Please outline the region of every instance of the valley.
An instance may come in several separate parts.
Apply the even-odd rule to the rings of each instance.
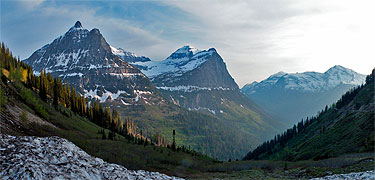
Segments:
[[[375,95],[375,68],[367,76],[340,65],[334,65],[323,73],[311,71],[292,73],[278,72],[261,81],[239,86],[227,67],[228,52],[221,53],[216,48],[198,49],[190,45],[184,45],[174,50],[169,48],[170,55],[160,60],[138,55],[125,48],[112,46],[98,28],[87,29],[77,20],[66,32],[44,45],[22,61],[2,40],[0,51],[0,179],[216,179],[374,179]]]
[[[160,134],[165,137],[171,142],[172,138],[170,132],[177,130],[177,143],[188,146],[214,158],[225,160],[232,158],[242,158],[248,150],[253,148],[258,144],[284,129],[283,123],[276,121],[250,100],[243,95],[234,80],[230,75],[222,58],[213,48],[201,51],[190,46],[185,46],[176,50],[166,59],[162,61],[153,61],[143,56],[139,57],[134,54],[108,44],[98,29],[86,30],[82,25],[78,20],[66,33],[34,52],[30,57],[23,61],[32,66],[37,75],[42,69],[55,78],[59,77],[63,82],[67,82],[90,101],[99,101],[112,109],[116,109],[122,119],[130,118],[143,129],[146,135],[155,134]]]
[[[323,73],[314,72],[292,73],[279,72],[260,82],[255,82],[245,85],[241,90],[246,96],[254,101],[264,110],[277,119],[291,126],[293,125],[303,118],[314,116],[325,106],[329,106],[335,102],[347,91],[357,86],[362,85],[365,81],[365,75],[360,74],[350,69],[337,65],[332,67]]]

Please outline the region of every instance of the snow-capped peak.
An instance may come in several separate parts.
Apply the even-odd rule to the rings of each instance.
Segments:
[[[149,77],[152,78],[161,74],[168,74],[175,77],[180,76],[184,73],[192,70],[196,68],[208,60],[210,56],[217,52],[213,47],[208,50],[199,50],[189,45],[182,47],[178,49],[170,55],[167,59],[160,61],[138,62],[132,65],[135,65],[147,67],[141,71]]]
[[[282,71],[279,72],[270,76],[271,77],[280,77],[285,75],[288,74]]]
[[[178,49],[167,58],[168,59],[179,59],[183,58],[188,57],[188,58],[193,56],[198,53],[201,52],[201,51],[194,47],[189,45],[185,45],[187,46],[184,46]]]
[[[124,56],[139,57],[134,53],[130,52],[123,50],[125,49],[120,48],[116,48],[112,46],[110,46],[112,53],[116,55],[121,57]]]
[[[365,75],[360,74],[352,70],[339,65],[335,65],[323,73],[315,72],[291,73],[280,72],[272,75],[268,78],[258,83],[244,86],[248,89],[269,87],[270,88],[277,85],[277,86],[281,85],[286,89],[306,91],[321,91],[330,89],[336,87],[341,84],[360,85],[365,81]]]
[[[359,85],[363,83],[364,83],[365,75],[360,74],[351,69],[347,68],[344,67],[339,65],[334,65],[336,66],[332,67],[325,72],[324,75],[329,85],[330,84],[336,84],[339,82],[343,83],[344,84],[352,84]]]
[[[80,42],[80,39],[85,38],[89,32],[87,29],[84,29],[80,21],[78,21],[63,35],[56,39],[57,40],[59,41],[65,38],[65,37],[69,37],[73,39],[76,42]]]
[[[84,29],[80,21],[77,21],[74,26],[72,26],[69,30],[69,31],[84,30]]]
[[[325,73],[334,74],[332,73],[343,72],[351,73],[356,72],[351,69],[347,68],[346,68],[342,66],[338,65],[336,65],[328,69]]]
[[[176,49],[176,53],[185,53],[192,52],[193,54],[193,55],[197,53],[198,52],[200,51],[196,48],[190,45],[185,45],[187,46],[183,46],[183,47],[178,49],[177,51]]]

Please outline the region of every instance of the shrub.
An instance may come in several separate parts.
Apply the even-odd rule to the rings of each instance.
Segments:
[[[47,112],[40,101],[34,96],[32,94],[31,90],[27,89],[23,87],[22,86],[20,93],[21,91],[21,96],[26,103],[27,104],[31,106],[36,112],[38,114],[45,119],[48,119],[48,114]]]
[[[22,111],[20,115],[20,118],[24,124],[28,124],[29,122],[27,117],[27,113],[24,111]]]

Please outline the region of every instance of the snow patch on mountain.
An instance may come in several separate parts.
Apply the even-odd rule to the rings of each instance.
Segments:
[[[276,87],[276,86],[291,90],[315,92],[328,90],[336,87],[341,84],[360,85],[364,83],[365,79],[365,75],[360,74],[350,69],[337,65],[323,73],[315,72],[293,73],[288,73],[280,72],[276,74],[272,75],[268,78],[258,83],[254,82],[243,87],[243,90],[252,90],[247,93],[250,94],[256,93],[257,89]]]
[[[166,59],[162,61],[135,62],[131,63],[132,65],[146,67],[145,69],[141,69],[143,73],[150,78],[152,78],[162,74],[168,74],[172,76],[177,77],[188,71],[192,70],[196,68],[200,65],[207,61],[209,56],[210,56],[217,51],[212,48],[208,50],[204,50],[202,51],[197,49],[190,46],[185,46],[180,48],[173,53]]]
[[[99,95],[98,94],[98,89],[94,89],[96,90],[88,90],[90,91],[84,90],[86,99],[87,98],[93,98],[98,100],[102,103],[104,103],[110,96],[110,99],[114,100],[118,99],[118,97],[122,94],[130,95],[126,91],[120,90],[119,90],[115,93],[113,93],[109,91],[104,89],[104,91],[101,96]]]
[[[135,53],[129,52],[124,50],[120,48],[118,48],[118,49],[112,46],[110,46],[111,50],[112,53],[121,57],[122,56],[127,56],[138,57]]]
[[[70,73],[68,74],[62,74],[58,76],[61,77],[66,77],[77,76],[81,77],[85,74],[81,73]]]
[[[194,47],[190,45],[185,45],[187,46],[184,46],[178,49],[169,57],[167,58],[171,59],[175,59],[177,57],[178,59],[181,55],[184,56],[189,56],[190,54],[194,55],[200,52],[201,52],[201,51]]]
[[[138,76],[145,76],[141,73],[108,73],[112,76],[116,76],[116,77],[121,79],[126,78]]]
[[[141,170],[135,171],[126,169],[126,168],[120,165],[104,162],[102,159],[90,156],[71,142],[65,139],[58,137],[48,137],[18,136],[13,136],[0,134],[0,159],[2,160],[0,166],[0,179],[86,179],[135,179],[145,180],[148,179],[155,179],[159,180],[170,179],[180,179],[182,178],[172,177],[156,172],[152,172]]]
[[[216,115],[216,111],[209,108],[203,107],[199,107],[197,108],[188,108],[189,111],[196,111],[205,110],[213,114],[214,115]],[[223,113],[222,109],[221,111],[220,109],[220,113]]]
[[[165,86],[161,87],[157,87],[155,88],[164,90],[173,91],[177,91],[190,92],[204,90],[209,90],[207,91],[216,90],[232,90],[231,88],[217,87],[201,87],[189,85],[188,86],[184,86],[180,85],[182,86],[167,87]]]

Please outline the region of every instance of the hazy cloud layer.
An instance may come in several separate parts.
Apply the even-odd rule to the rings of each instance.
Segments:
[[[73,25],[76,20],[80,20],[85,28],[99,28],[106,39],[112,45],[129,50],[141,55],[145,55],[157,60],[163,59],[180,46],[190,44],[201,49],[215,47],[224,59],[230,72],[240,86],[255,80],[259,81],[279,71],[291,72],[314,71],[322,72],[334,65],[339,64],[352,69],[361,73],[369,73],[375,65],[373,49],[375,27],[373,20],[375,14],[373,1],[313,0],[298,1],[294,0],[273,1],[269,0],[219,1],[206,1],[184,0],[182,1],[45,1],[1,1],[1,38],[22,58],[28,57],[33,51],[64,33]]]

